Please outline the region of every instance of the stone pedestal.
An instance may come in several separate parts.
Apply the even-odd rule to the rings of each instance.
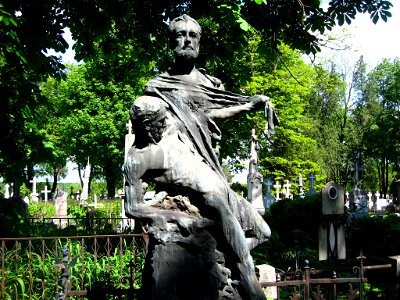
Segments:
[[[242,299],[239,294],[238,274],[231,268],[232,264],[219,249],[222,245],[218,245],[214,235],[215,223],[192,213],[188,219],[181,224],[168,222],[163,224],[161,219],[147,227],[149,238],[149,243],[143,276],[143,287],[141,293],[141,299],[157,299],[162,300],[166,299],[183,300],[192,299],[196,300],[211,299]],[[188,205],[183,200],[177,206]]]

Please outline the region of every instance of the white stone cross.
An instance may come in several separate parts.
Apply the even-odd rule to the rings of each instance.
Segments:
[[[130,118],[128,122],[126,125],[127,128],[128,126],[128,134],[132,134],[132,124]]]
[[[280,196],[279,198],[280,194],[279,196],[281,185],[280,186],[279,181],[276,181],[276,184],[273,186],[276,190],[276,199],[277,201],[280,200]]]
[[[271,194],[271,187],[273,184],[269,178],[268,178],[265,183],[265,185],[267,188],[267,194]]]
[[[52,192],[51,191],[47,189],[47,185],[45,185],[44,190],[43,190],[40,192],[46,194],[44,195],[45,199],[45,203],[47,203],[48,199],[48,193]]]
[[[290,191],[291,183],[290,185],[289,180],[286,180],[286,182],[283,186],[285,189],[285,196],[286,198],[290,198]]]
[[[380,199],[380,193],[377,191],[375,194],[376,200]]]

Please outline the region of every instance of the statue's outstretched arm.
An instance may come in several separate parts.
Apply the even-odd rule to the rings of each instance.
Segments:
[[[232,117],[240,113],[246,112],[263,109],[267,105],[272,105],[269,100],[269,97],[262,95],[257,95],[248,98],[249,100],[248,102],[243,104],[239,104],[235,106],[222,108],[218,109],[214,109],[206,112],[208,116],[217,121]]]

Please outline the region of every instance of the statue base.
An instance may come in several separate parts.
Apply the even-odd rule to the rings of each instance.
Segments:
[[[175,222],[166,222],[162,224],[156,222],[146,226],[149,237],[148,249],[143,276],[143,285],[141,293],[141,299],[172,299],[176,300],[199,299],[242,299],[239,294],[240,284],[235,278],[239,275],[229,267],[229,257],[222,252],[215,236],[215,223],[196,214],[196,208],[184,197],[178,196],[173,198],[167,197],[158,208],[162,207],[169,210],[179,207],[179,211],[192,211],[191,216],[187,215],[188,219],[183,224],[181,219],[179,224]]]

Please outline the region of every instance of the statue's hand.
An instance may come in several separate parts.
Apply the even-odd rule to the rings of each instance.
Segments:
[[[270,102],[270,98],[268,96],[262,95],[256,95],[251,97],[251,102],[253,106],[254,109],[264,109],[265,105]]]

